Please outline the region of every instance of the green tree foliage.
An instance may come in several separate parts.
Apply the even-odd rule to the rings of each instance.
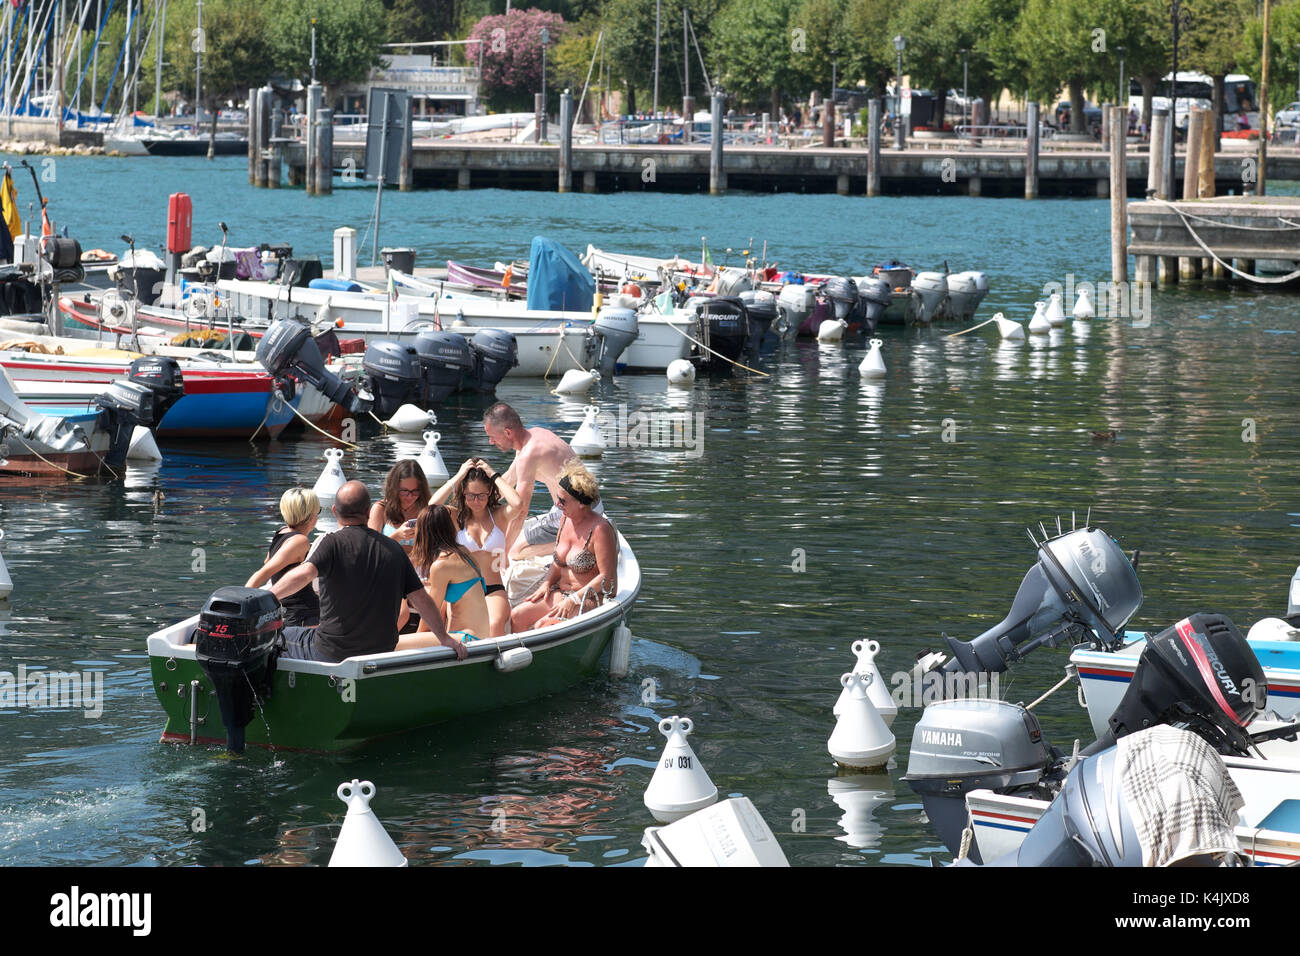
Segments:
[[[761,105],[766,111],[774,98],[779,111],[780,90],[790,87],[800,76],[791,63],[803,55],[801,38],[788,26],[798,0],[772,0],[756,5],[750,0],[729,0],[714,23],[715,43],[714,48],[721,63],[720,84],[743,104]]]
[[[277,0],[270,8],[268,41],[277,71],[306,80],[310,74],[311,30],[312,20],[316,20],[317,52],[317,78],[326,85],[365,81],[372,68],[380,63],[382,48],[386,35],[385,18],[376,15],[375,5],[367,0]]]

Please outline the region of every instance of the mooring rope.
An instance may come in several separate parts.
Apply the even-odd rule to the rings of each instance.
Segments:
[[[1249,274],[1236,268],[1213,251],[1199,236],[1189,221],[1189,215],[1182,210],[1175,204],[1166,200],[1153,200],[1170,206],[1180,218],[1191,236],[1200,248],[1218,264],[1234,274],[1250,281],[1262,284],[1283,284],[1300,278],[1300,269],[1295,270],[1283,276],[1271,277],[1266,277]],[[1220,225],[1226,225],[1213,220],[1205,220]]]
[[[716,357],[745,370],[766,377],[770,377],[770,373],[751,368],[741,363],[735,361],[715,351],[698,341],[682,330],[677,328],[671,321],[667,321],[665,324],[688,340]]]

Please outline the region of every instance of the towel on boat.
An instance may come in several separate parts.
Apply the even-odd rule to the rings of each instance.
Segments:
[[[1244,800],[1219,755],[1201,736],[1163,724],[1118,739],[1118,765],[1123,791],[1143,851],[1143,866],[1168,866],[1190,856],[1216,852],[1241,853],[1234,827]]]
[[[512,608],[530,594],[545,577],[550,567],[553,555],[548,554],[512,560],[509,567],[501,577],[506,587],[507,598]]]

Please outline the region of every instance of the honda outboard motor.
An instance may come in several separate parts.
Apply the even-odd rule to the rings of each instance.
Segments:
[[[791,283],[782,288],[776,299],[778,316],[773,329],[784,338],[795,338],[815,307],[815,287],[808,285]]]
[[[373,397],[374,412],[381,419],[390,418],[401,405],[408,403],[419,404],[424,390],[424,374],[419,355],[413,346],[387,341],[369,343],[363,358],[363,386]]]
[[[874,334],[882,316],[892,303],[893,290],[887,281],[873,275],[856,280],[859,298],[859,308],[865,333],[869,336]]]
[[[914,730],[904,780],[921,798],[927,815],[940,839],[956,855],[968,820],[965,795],[975,789],[1005,790],[1015,788],[1047,800],[1052,796],[1047,787],[1035,795],[1031,789],[1045,780],[1064,755],[1047,744],[1036,717],[1021,706],[997,699],[960,699],[938,701],[926,707]],[[932,671],[928,678],[941,676]]]
[[[227,736],[227,751],[242,754],[245,746],[245,728],[252,719],[255,705],[270,698],[278,651],[282,645],[282,607],[271,591],[241,587],[223,587],[213,593],[202,610],[194,636],[197,662],[214,686]]]
[[[615,372],[618,358],[638,338],[638,321],[636,311],[626,308],[606,307],[601,309],[592,325],[587,345],[587,355],[591,363],[596,365],[603,376],[612,377]]]
[[[834,318],[847,320],[858,305],[859,294],[856,283],[851,278],[835,276],[829,279],[824,283],[821,289],[822,294],[832,305],[834,309]]]
[[[708,369],[729,370],[732,366],[722,359],[737,362],[744,350],[749,330],[747,311],[743,303],[737,298],[710,297],[700,300],[697,306],[697,318],[693,337],[708,350],[696,348],[695,360],[698,365]]]
[[[290,374],[310,384],[352,414],[364,411],[369,403],[359,397],[350,384],[326,368],[318,346],[308,326],[290,319],[275,322],[259,341],[255,357],[275,381],[282,394],[291,399],[294,393],[294,385],[289,378]]]
[[[100,426],[110,435],[109,447],[103,461],[112,469],[124,467],[136,425],[154,430],[174,403],[184,395],[183,379],[178,363],[173,359],[165,357],[148,357],[135,360],[130,367],[129,379],[113,381],[95,400],[101,410]]]
[[[468,342],[476,360],[474,372],[470,379],[471,386],[480,392],[491,393],[510,370],[518,366],[518,342],[512,334],[498,329],[483,329],[476,332]]]
[[[941,669],[947,673],[988,673],[1001,671],[1040,645],[1057,646],[1088,641],[1116,647],[1122,640],[1124,627],[1142,604],[1142,592],[1135,569],[1115,540],[1101,530],[1087,527],[1044,540],[1038,547],[1038,563],[1027,572],[1005,619],[968,643],[944,636],[953,657]]]
[[[462,388],[466,377],[473,377],[475,366],[475,356],[465,337],[455,332],[439,331],[423,331],[416,336],[413,346],[418,355],[423,371],[424,387],[423,400],[418,403],[422,408],[431,408]]]
[[[776,297],[771,293],[760,290],[741,292],[739,298],[745,307],[748,321],[748,332],[745,345],[745,353],[755,363],[758,359],[760,347],[768,330],[777,316]]]

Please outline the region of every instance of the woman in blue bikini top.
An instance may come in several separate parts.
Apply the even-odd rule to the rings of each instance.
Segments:
[[[457,527],[450,511],[444,505],[430,505],[421,511],[416,520],[416,531],[411,552],[412,563],[426,579],[426,590],[438,606],[449,632],[464,641],[472,641],[490,635],[489,616],[482,575],[470,554],[457,540]],[[401,637],[397,648],[432,646],[438,642],[422,621],[419,632]]]

